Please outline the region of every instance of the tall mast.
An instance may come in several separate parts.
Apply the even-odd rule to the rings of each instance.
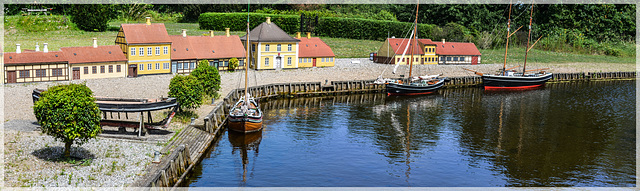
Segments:
[[[411,54],[410,58],[410,61],[409,80],[411,80],[412,74],[412,68],[414,49],[413,45],[411,42],[411,37],[410,40],[409,45],[411,49],[410,54]],[[414,36],[412,37],[416,44],[415,44],[417,47],[417,38],[416,40],[417,32],[417,24],[418,14],[419,2],[418,2],[416,10],[416,16],[414,26]]]
[[[525,48],[525,58],[524,63],[522,76],[523,74],[523,77],[526,71],[526,66],[527,56],[530,49],[529,48],[530,39],[531,35],[532,14],[533,12],[533,1],[532,1],[530,17],[529,29],[528,36],[527,46]]]
[[[506,70],[507,53],[509,44],[510,30],[510,21],[511,21],[510,17],[511,13],[511,9],[512,5],[510,4],[512,3],[510,0],[509,9],[508,23],[507,30],[507,34],[506,45],[504,59],[503,70],[503,75],[507,75],[506,74],[505,68]]]
[[[250,54],[250,50],[249,47],[251,42],[250,41],[250,34],[249,15],[249,11],[250,1],[248,1],[247,10],[247,33],[246,37],[247,57],[247,61],[245,64],[245,94],[244,105],[245,103],[248,107],[249,106],[248,99],[248,68],[250,60],[249,58]]]

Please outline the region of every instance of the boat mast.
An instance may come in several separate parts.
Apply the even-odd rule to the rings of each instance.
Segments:
[[[506,69],[507,53],[509,44],[510,30],[510,21],[511,21],[510,17],[511,13],[512,1],[510,1],[509,8],[508,20],[507,33],[506,45],[504,59],[503,70],[503,76],[506,75]]]
[[[245,64],[245,95],[244,104],[248,106],[249,106],[248,99],[248,65],[249,61],[250,51],[249,47],[251,42],[250,41],[250,34],[249,15],[249,11],[250,1],[248,1],[247,10],[247,33],[246,37],[247,39],[246,43],[247,51],[247,61]]]
[[[409,81],[410,79],[411,81],[412,73],[412,68],[414,49],[413,44],[411,44],[411,37],[410,40],[409,45],[411,49],[410,55],[411,53],[410,59],[410,63],[409,61],[410,66],[409,75]],[[416,40],[417,32],[417,24],[418,14],[419,2],[418,2],[416,10],[416,16],[414,26],[414,36],[412,37],[416,44],[415,44],[417,47],[417,38]],[[410,81],[408,82],[411,83]]]
[[[526,71],[526,66],[527,56],[530,49],[529,50],[529,46],[531,34],[532,15],[533,11],[533,1],[532,1],[530,17],[529,29],[528,36],[527,46],[525,48],[525,58],[524,62],[523,71],[522,75],[524,76]]]

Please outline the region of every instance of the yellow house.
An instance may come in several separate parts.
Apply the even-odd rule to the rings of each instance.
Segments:
[[[128,67],[127,76],[132,77],[136,77],[137,75],[154,74],[163,74],[171,72],[171,50],[171,40],[163,23],[151,23],[148,16],[145,24],[121,24],[121,26],[115,41],[115,44],[120,46],[122,52],[126,55],[128,62]]]
[[[438,64],[438,56],[436,53],[436,44],[434,43],[429,39],[418,39],[419,44],[423,53],[421,59],[420,63],[423,64]]]
[[[68,62],[62,51],[55,51],[49,52],[48,50],[47,43],[44,43],[44,47],[43,51],[39,51],[37,47],[35,51],[22,51],[19,44],[17,44],[16,52],[12,52],[4,53],[4,83],[17,83],[32,82],[55,81],[65,81],[69,79]]]
[[[306,38],[301,38],[299,31],[296,38],[300,40],[299,45],[299,54],[298,67],[302,68],[305,67],[330,67],[335,66],[335,56],[331,48],[318,37],[311,37],[311,33],[307,33]]]
[[[300,40],[294,38],[290,36],[276,25],[270,21],[270,17],[266,17],[266,22],[262,23],[254,29],[250,31],[249,36],[250,47],[250,67],[258,70],[269,69],[287,69],[298,68],[298,57],[299,47],[298,47]],[[247,37],[246,35],[240,38],[246,45],[247,41]]]
[[[81,79],[110,78],[117,77],[125,77],[127,72],[126,57],[121,51],[120,47],[116,45],[104,46],[97,46],[97,39],[93,38],[93,46],[81,47],[62,47],[61,49],[69,63],[69,71],[71,71],[70,76],[72,80]]]

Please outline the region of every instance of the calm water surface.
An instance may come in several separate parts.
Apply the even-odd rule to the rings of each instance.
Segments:
[[[366,186],[385,187],[520,186],[579,186],[583,187],[602,186],[636,186],[635,165],[635,81],[598,82],[549,84],[543,89],[520,92],[488,92],[475,88],[443,90],[434,95],[410,97],[388,97],[381,94],[372,94],[269,101],[261,104],[265,113],[263,131],[247,136],[227,132],[191,176],[189,185],[193,187],[310,187],[323,186],[362,187]]]

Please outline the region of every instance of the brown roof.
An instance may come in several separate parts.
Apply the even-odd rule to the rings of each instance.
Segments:
[[[290,36],[280,28],[274,23],[268,24],[265,21],[250,31],[250,41],[255,42],[298,42],[299,40],[294,38]],[[239,39],[246,42],[246,35]]]
[[[108,46],[99,46],[95,49],[93,46],[79,47],[62,47],[61,49],[70,64],[83,63],[113,62],[118,61],[127,61],[127,59],[118,45],[112,45]]]
[[[121,27],[124,33],[126,42],[129,44],[144,44],[165,43],[171,43],[171,39],[170,39],[165,27],[163,23],[153,23],[150,25],[143,23],[141,24],[121,24]]]
[[[300,40],[299,47],[299,57],[335,57],[335,56],[331,48],[319,38],[317,37],[305,38],[307,37],[303,37],[298,40]]]
[[[241,41],[237,35],[233,35],[229,37],[223,36],[216,36],[212,37],[208,36],[189,36],[185,38],[181,35],[172,35],[171,38],[173,42],[172,49],[171,59],[177,60],[186,59],[205,59],[228,58],[242,58],[246,57],[246,52]]]
[[[469,55],[480,56],[481,54],[477,48],[474,43],[451,42],[433,42],[436,46],[436,54],[439,55]]]
[[[67,62],[67,60],[61,51],[56,51],[44,53],[44,52],[39,51],[37,52],[26,52],[18,53],[12,52],[4,53],[4,62],[6,65],[29,64],[46,63]]]

